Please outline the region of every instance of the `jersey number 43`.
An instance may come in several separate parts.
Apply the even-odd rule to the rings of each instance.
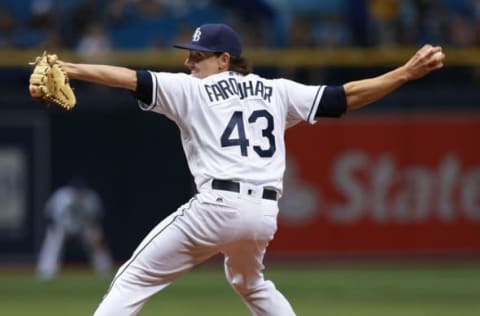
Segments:
[[[229,121],[224,131],[221,136],[221,147],[240,146],[240,151],[242,156],[248,156],[248,152],[247,150],[250,144],[249,139],[246,138],[243,116],[243,112],[239,111],[235,111]],[[263,118],[266,120],[267,124],[266,128],[262,130],[262,137],[266,138],[269,144],[268,148],[264,149],[257,145],[252,147],[255,152],[261,157],[265,158],[272,157],[276,150],[275,139],[273,134],[274,126],[274,120],[272,115],[267,110],[255,110],[248,118],[248,124],[254,124],[259,119]],[[232,134],[235,129],[237,130],[238,138],[233,138]]]

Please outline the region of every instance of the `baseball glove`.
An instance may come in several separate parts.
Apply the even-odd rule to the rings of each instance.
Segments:
[[[67,110],[71,110],[76,104],[76,98],[71,86],[70,86],[67,74],[57,62],[58,58],[56,54],[49,54],[45,51],[42,56],[37,56],[35,62],[29,64],[34,66],[33,72],[30,76],[29,85],[29,91],[32,98],[38,101],[56,105],[61,107]]]

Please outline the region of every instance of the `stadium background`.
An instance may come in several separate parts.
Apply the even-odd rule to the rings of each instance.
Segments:
[[[225,22],[240,30],[246,49],[245,55],[253,62],[256,72],[267,77],[285,77],[311,84],[336,84],[377,75],[403,63],[423,43],[442,45],[447,55],[446,68],[419,81],[410,83],[377,103],[338,120],[322,120],[313,128],[298,127],[286,132],[289,168],[277,237],[272,244],[267,260],[282,265],[282,272],[296,277],[294,272],[316,266],[311,276],[332,271],[331,263],[351,268],[388,263],[403,268],[427,262],[429,268],[418,273],[424,275],[450,264],[461,265],[467,284],[457,287],[450,282],[444,285],[469,304],[466,313],[479,311],[480,292],[468,282],[479,278],[478,261],[480,254],[480,153],[478,146],[480,115],[478,110],[480,70],[480,1],[470,0],[408,1],[393,0],[293,1],[281,0],[221,1],[117,0],[107,1],[4,0],[0,6],[0,264],[6,272],[22,267],[19,278],[32,279],[34,261],[43,235],[42,207],[50,192],[74,175],[83,174],[104,199],[106,210],[104,222],[114,257],[119,263],[127,259],[142,237],[159,221],[191,196],[193,188],[176,127],[164,117],[140,111],[129,92],[73,82],[79,105],[70,113],[31,102],[27,89],[30,67],[26,64],[46,49],[66,60],[122,65],[136,68],[183,72],[183,53],[171,49],[171,43],[189,40],[193,27],[206,22]],[[79,244],[66,249],[67,263],[81,266],[87,261]],[[355,288],[355,277],[351,277],[346,289]],[[431,297],[432,302],[440,302],[444,297]]]

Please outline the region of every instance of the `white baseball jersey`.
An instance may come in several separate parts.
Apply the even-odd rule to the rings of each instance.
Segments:
[[[198,190],[211,179],[226,179],[245,182],[282,192],[282,180],[285,168],[285,149],[284,134],[285,130],[301,121],[315,123],[315,114],[323,93],[325,86],[309,86],[285,79],[265,79],[254,74],[244,75],[228,71],[201,79],[182,73],[151,72],[153,83],[152,104],[139,103],[141,108],[163,114],[175,122],[180,128],[182,142],[190,170],[195,180]]]

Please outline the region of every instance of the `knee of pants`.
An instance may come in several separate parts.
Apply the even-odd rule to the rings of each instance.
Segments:
[[[248,296],[249,294],[257,292],[261,290],[270,287],[269,282],[260,277],[253,279],[248,280],[241,276],[236,277],[232,278],[228,281],[236,291],[243,296]]]

